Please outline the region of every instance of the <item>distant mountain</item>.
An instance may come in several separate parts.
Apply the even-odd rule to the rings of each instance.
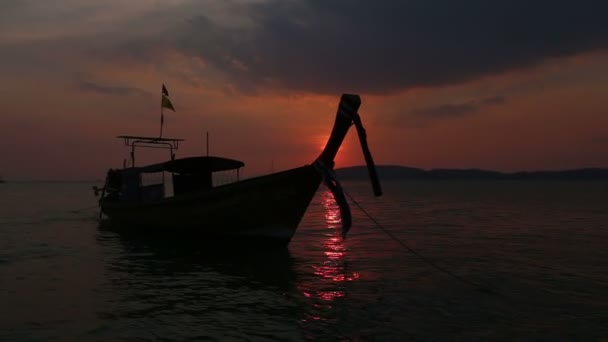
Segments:
[[[596,168],[588,168],[571,170],[551,171],[526,171],[522,172],[506,173],[495,171],[476,169],[435,169],[427,170],[403,166],[391,165],[378,165],[377,169],[379,176],[382,180],[399,180],[403,179],[422,180],[446,180],[450,179],[455,180],[505,180],[509,179],[518,180],[539,180],[543,179],[552,180],[608,180],[608,169]],[[355,166],[353,167],[340,168],[335,171],[340,179],[349,180],[368,179],[368,172],[366,166]]]

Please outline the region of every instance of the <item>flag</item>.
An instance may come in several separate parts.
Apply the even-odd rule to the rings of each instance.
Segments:
[[[161,107],[169,109],[175,112],[175,109],[172,103],[168,97],[164,93],[162,96]]]
[[[162,87],[161,93],[162,98],[161,103],[161,108],[167,108],[175,112],[175,109],[170,100],[169,97],[168,91],[163,82]]]

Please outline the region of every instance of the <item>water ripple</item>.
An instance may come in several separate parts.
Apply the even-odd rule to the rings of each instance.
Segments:
[[[353,207],[353,226],[347,239],[340,238],[340,214],[331,194],[323,189],[315,196],[289,248],[276,250],[219,248],[192,241],[124,235],[98,228],[89,211],[69,211],[95,202],[81,194],[84,185],[37,185],[36,189],[11,188],[12,201],[2,201],[6,209],[0,216],[0,294],[4,300],[0,310],[0,340],[270,340],[584,340],[608,339],[608,277],[604,274],[608,266],[608,198],[605,183],[567,182],[388,182],[384,198],[373,198],[368,183],[345,183],[346,190],[392,234],[435,263],[464,278],[492,289],[494,293],[483,293],[431,267],[386,236],[364,214]],[[60,199],[51,195],[62,191],[70,195]],[[33,198],[37,208],[27,207]]]

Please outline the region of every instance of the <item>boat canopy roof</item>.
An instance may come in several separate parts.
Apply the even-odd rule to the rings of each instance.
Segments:
[[[223,171],[238,169],[246,165],[241,161],[221,157],[207,156],[200,156],[196,157],[189,157],[172,160],[156,164],[133,168],[140,173],[151,173],[164,171],[182,174],[198,174]]]
[[[117,136],[117,138],[132,140],[137,140],[149,142],[167,142],[184,141],[184,139],[176,138],[169,138],[155,137],[135,136],[125,135]]]

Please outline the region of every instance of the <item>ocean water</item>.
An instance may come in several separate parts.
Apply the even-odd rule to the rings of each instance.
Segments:
[[[99,227],[91,183],[9,183],[0,186],[0,341],[64,340],[85,341],[226,340],[230,341],[315,340],[341,341],[466,340],[565,340],[604,341],[608,339],[608,182],[501,181],[446,181],[438,182],[384,182],[385,197],[373,198],[368,183],[344,183],[345,189],[365,211],[352,204],[353,226],[346,241],[340,238],[339,214],[330,194],[321,186],[288,249],[214,248],[192,241],[126,236]]]

